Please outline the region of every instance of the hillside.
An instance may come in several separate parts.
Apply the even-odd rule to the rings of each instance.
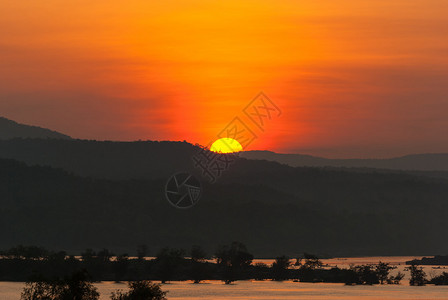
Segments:
[[[165,178],[174,172],[182,170],[188,170],[193,168],[192,155],[198,150],[194,146],[185,142],[160,142],[152,141],[130,142],[104,142],[84,140],[23,139],[22,139],[13,139],[9,140],[0,140],[0,158],[14,159],[25,162],[30,165],[36,164],[61,168],[81,176],[109,179],[148,179]]]
[[[423,155],[397,159],[400,163],[390,164],[392,160],[376,161],[378,169],[349,166],[311,167],[294,167],[268,160],[239,158],[216,184],[210,185],[193,166],[192,157],[199,148],[186,142],[159,142],[155,141],[117,142],[44,138],[13,138],[0,140],[0,248],[7,248],[19,244],[31,244],[79,252],[85,248],[109,248],[116,252],[132,253],[138,244],[147,244],[153,252],[164,246],[188,248],[195,244],[204,246],[211,254],[217,245],[237,240],[245,242],[257,257],[271,257],[281,254],[293,256],[304,251],[327,255],[417,255],[446,254],[448,240],[445,229],[448,225],[448,174],[443,169],[445,155]],[[167,178],[177,171],[194,172],[203,182],[203,195],[197,207],[184,211],[172,208],[164,198],[163,191]],[[390,170],[392,167],[411,169],[415,171]],[[305,157],[309,165],[316,158]],[[271,157],[285,157],[271,152]],[[432,168],[436,171],[421,171]]]
[[[46,138],[55,139],[70,139],[70,137],[66,135],[47,129],[35,126],[21,124],[3,117],[0,117],[0,139],[23,138],[35,138],[48,139]]]
[[[121,142],[103,141],[79,140],[35,139],[25,139],[18,138],[7,140],[0,140],[0,158],[15,159],[31,165],[40,165],[61,168],[80,176],[115,180],[132,179],[151,179],[166,178],[175,172],[182,171],[196,172],[192,158],[199,148],[186,142],[154,141]],[[353,171],[361,173],[373,173],[371,172],[414,174],[420,176],[424,176],[440,178],[448,178],[448,171],[404,171],[385,169],[357,168],[346,168],[346,171]],[[281,165],[275,162],[263,161],[258,160],[255,165],[272,167],[276,169],[290,169],[289,165]],[[325,167],[325,169],[344,170],[344,167]],[[443,166],[443,156],[439,164]],[[248,155],[241,153],[242,158]]]
[[[164,180],[123,180],[117,181],[83,178],[49,167],[30,167],[17,161],[0,159],[0,250],[19,244],[33,244],[55,249],[78,251],[88,247],[97,248],[107,247],[116,252],[134,253],[137,245],[146,243],[153,253],[164,246],[189,248],[192,244],[203,245],[210,254],[217,245],[237,240],[244,242],[257,257],[270,257],[284,253],[293,256],[304,251],[328,255],[425,255],[445,253],[448,246],[446,228],[448,224],[448,181],[405,175],[364,173],[308,168],[293,168],[271,163],[241,160],[218,183],[211,185],[203,182],[203,195],[197,206],[188,210],[178,210],[168,205],[163,195]]]

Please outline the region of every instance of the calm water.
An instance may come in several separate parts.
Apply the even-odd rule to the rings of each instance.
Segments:
[[[436,286],[412,287],[408,285],[407,276],[400,285],[352,286],[346,286],[342,284],[316,283],[318,284],[308,283],[260,281],[238,281],[234,284],[226,285],[219,281],[209,281],[199,284],[194,284],[190,282],[175,282],[163,285],[162,289],[169,291],[167,299],[215,299],[219,300],[230,299],[238,300],[249,299],[261,300],[314,299],[412,299],[448,299],[448,286]],[[323,260],[325,264],[346,267],[353,264],[377,263],[379,260],[397,265],[398,270],[404,271],[404,261],[416,257],[366,257],[364,258],[350,258]],[[18,300],[25,283],[8,282],[0,282],[0,300]],[[101,299],[108,299],[112,291],[119,289],[126,290],[126,283],[103,282],[95,284],[101,295]],[[430,277],[439,274],[443,271],[448,272],[448,268],[433,266],[426,266],[425,271]],[[256,262],[269,263],[273,260],[256,260]]]

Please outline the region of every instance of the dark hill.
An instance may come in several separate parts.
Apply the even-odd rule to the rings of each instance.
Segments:
[[[195,244],[204,246],[211,254],[217,245],[236,240],[243,241],[256,256],[272,257],[283,253],[293,256],[304,251],[330,255],[427,255],[447,252],[448,237],[445,229],[448,225],[448,185],[446,181],[408,175],[365,173],[309,168],[285,168],[275,163],[259,164],[254,161],[241,160],[216,184],[204,184],[203,196],[197,206],[188,210],[179,210],[170,206],[163,197],[164,180],[123,180],[117,181],[83,178],[50,167],[28,166],[17,161],[0,159],[0,248],[4,249],[19,244],[31,244],[78,252],[88,247],[98,248],[107,247],[116,252],[134,253],[136,246],[145,242],[153,253],[164,246],[188,248]]]
[[[47,139],[45,138],[58,139],[70,139],[70,137],[61,133],[40,127],[21,124],[3,117],[0,117],[0,139],[23,138],[40,138]]]
[[[84,140],[23,139],[13,139],[11,140],[0,140],[0,158],[16,159],[31,165],[43,165],[61,168],[81,176],[110,179],[146,179],[165,178],[174,172],[193,168],[192,157],[197,148],[187,142],[162,142],[152,141],[130,142],[104,142]]]
[[[116,180],[129,179],[150,179],[165,178],[178,171],[199,171],[194,169],[192,157],[200,148],[186,142],[154,141],[121,142],[82,140],[32,139],[17,138],[8,140],[0,140],[0,158],[15,159],[31,165],[40,165],[61,168],[81,176]],[[371,172],[413,174],[432,177],[448,178],[448,172],[440,171],[403,171],[383,169],[355,168],[345,168],[345,170],[361,173],[373,173]],[[267,173],[274,173],[282,170],[286,171],[295,169],[290,166],[268,161],[252,160],[251,169],[264,168]],[[343,170],[343,167],[325,167],[325,170]],[[259,176],[255,171],[254,176]]]

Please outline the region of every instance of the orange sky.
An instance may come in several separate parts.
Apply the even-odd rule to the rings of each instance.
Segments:
[[[249,148],[320,155],[330,157],[386,157],[412,153],[433,152],[448,152],[448,2],[444,0],[373,0],[253,1],[107,0],[88,1],[82,0],[12,1],[0,0],[0,115],[21,122],[46,127],[66,133],[77,138],[123,140],[186,140],[193,143],[207,144],[262,90],[282,109],[282,116],[272,121]]]

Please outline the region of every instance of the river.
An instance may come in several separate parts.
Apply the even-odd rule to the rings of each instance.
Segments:
[[[364,264],[375,263],[379,261],[388,262],[398,267],[391,273],[404,272],[406,276],[400,285],[349,286],[343,284],[323,283],[304,283],[288,281],[283,282],[263,281],[238,281],[230,285],[226,285],[219,281],[206,281],[200,284],[194,284],[190,281],[182,282],[174,282],[162,285],[163,290],[168,291],[167,298],[180,300],[205,299],[211,299],[222,300],[226,299],[241,300],[245,299],[262,300],[317,299],[367,299],[371,300],[390,299],[448,299],[448,286],[439,286],[429,285],[421,287],[413,287],[408,284],[408,273],[405,269],[404,261],[419,257],[360,257],[358,258],[336,258],[321,261],[325,264],[331,266],[347,267],[351,264]],[[0,300],[20,300],[20,294],[24,286],[23,282],[0,282]],[[94,283],[104,300],[109,299],[111,292],[119,289],[126,290],[126,283],[102,282]],[[448,272],[448,266],[425,266],[424,269],[429,277],[437,275],[444,271]],[[272,260],[258,260],[253,262],[263,262],[269,264]]]

